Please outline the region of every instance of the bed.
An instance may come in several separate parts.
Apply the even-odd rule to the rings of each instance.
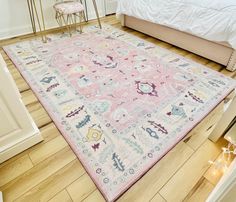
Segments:
[[[226,66],[229,71],[236,71],[236,0],[227,0],[223,1],[219,0],[197,0],[199,1],[191,0],[135,0],[131,1],[123,0],[118,1],[117,15],[121,17],[122,25],[139,31],[189,51]]]

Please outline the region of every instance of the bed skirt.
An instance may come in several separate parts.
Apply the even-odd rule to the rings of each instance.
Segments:
[[[176,46],[206,58],[223,65],[227,67],[225,68],[230,71],[236,71],[236,51],[230,45],[222,43],[218,43],[201,38],[187,33],[183,32],[161,25],[150,22],[144,20],[129,16],[125,15],[121,15],[121,21],[122,25],[136,30],[149,35]]]

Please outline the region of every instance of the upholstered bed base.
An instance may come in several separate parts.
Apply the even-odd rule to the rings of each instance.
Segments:
[[[183,32],[164,26],[132,17],[125,15],[121,15],[121,21],[122,25],[136,30],[169,43],[182,48],[189,51],[206,58],[226,66],[229,71],[236,71],[236,51],[227,44],[213,42],[208,40],[203,39],[199,37]]]

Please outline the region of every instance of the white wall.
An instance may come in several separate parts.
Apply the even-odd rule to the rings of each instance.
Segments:
[[[28,8],[27,5],[27,0],[0,0],[0,39],[4,39],[32,32],[31,25]],[[55,20],[55,13],[52,7],[55,2],[55,0],[42,0],[43,7],[45,18],[46,27],[47,29],[51,28],[56,27],[58,26]],[[100,16],[104,16],[105,15],[105,11],[104,0],[97,0],[97,4]],[[95,15],[93,7],[92,0],[87,0],[88,7],[89,19],[91,19],[95,18]],[[34,0],[37,2],[38,4],[38,0]]]
[[[106,15],[112,14],[116,12],[117,6],[117,2],[118,4],[117,0],[105,0],[105,11]]]

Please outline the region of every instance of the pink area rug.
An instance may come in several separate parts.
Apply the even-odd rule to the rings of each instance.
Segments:
[[[114,201],[167,153],[172,148],[199,122],[220,102],[234,89],[235,84],[233,80],[182,57],[109,26],[105,26],[104,30],[99,30],[95,27],[88,27],[83,34],[74,36],[70,38],[64,35],[55,35],[49,36],[50,42],[44,44],[39,40],[23,42],[3,47],[36,94],[86,169],[97,186],[108,201]]]

